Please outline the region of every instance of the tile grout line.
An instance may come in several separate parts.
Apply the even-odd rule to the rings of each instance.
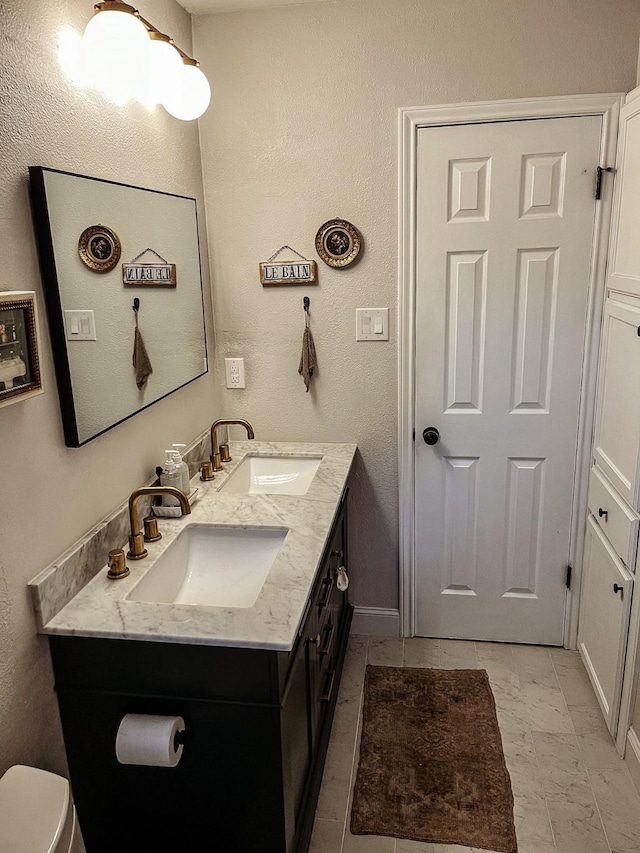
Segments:
[[[613,849],[607,833],[605,825],[596,793],[591,781],[591,776],[590,769],[584,761],[581,748],[573,718],[569,711],[572,726],[578,747],[578,753],[584,765],[598,816],[602,829],[606,843],[610,851]],[[552,656],[552,663],[559,683],[563,698],[568,709],[568,705],[555,663]],[[582,659],[580,655],[580,660],[583,667]]]
[[[545,790],[543,793],[543,797],[553,841],[554,849],[558,850],[555,831],[549,808],[548,796]],[[531,741],[538,769],[540,773],[540,761],[534,738],[533,737],[533,731],[530,726],[529,733],[531,736]]]
[[[591,781],[591,775],[588,767],[584,761],[574,721],[571,715],[561,680],[552,655],[550,655],[553,668],[560,687],[562,697],[570,719],[580,758],[584,766],[598,817],[606,843],[610,851],[612,851],[612,846],[609,840],[596,794]],[[580,660],[583,667],[582,659],[580,656]]]
[[[403,668],[405,667],[406,653],[406,638],[401,636],[402,646],[402,650],[401,667]],[[394,837],[393,849],[393,853],[397,853],[397,848],[398,840]]]
[[[558,846],[556,836],[549,806],[548,796],[545,790],[543,796],[554,847],[557,852]],[[540,777],[540,760],[533,735],[533,730],[530,722],[529,729],[529,733]],[[553,659],[549,651],[549,659],[556,679],[561,690],[562,695],[566,707],[566,701],[560,683]],[[525,711],[529,719],[528,710],[525,703]],[[573,721],[569,714],[571,720],[573,725]],[[568,705],[567,710],[568,713]]]
[[[353,789],[355,783],[354,770],[356,768],[360,730],[362,722],[362,714],[364,690],[364,677],[360,693],[358,711],[358,719],[353,750],[349,787],[349,793],[341,843],[340,848],[341,853],[343,850],[350,817],[349,805],[352,805]],[[369,637],[367,637],[366,644],[366,652],[364,658],[364,663],[363,670],[366,674],[366,669],[369,652]]]
[[[609,839],[598,800],[591,781],[591,775],[590,770],[585,764],[585,768],[593,796],[596,809],[600,822],[606,843],[609,848],[609,851],[613,851],[613,847]]]
[[[528,730],[527,732],[534,754],[539,781],[540,779],[540,763],[533,736],[533,729],[527,706],[523,699],[523,682],[520,671],[517,669],[515,657],[513,651],[513,647],[510,643],[512,652],[511,656],[513,663],[513,670],[516,675],[518,683],[518,695],[522,701],[523,709],[527,719],[528,725]],[[543,796],[547,818],[552,837],[552,841],[554,849],[557,853],[558,848],[549,809],[546,793]],[[552,659],[551,663],[555,673]],[[510,775],[508,764],[507,769]],[[514,796],[514,806],[515,804],[515,794]],[[514,815],[514,825],[515,823],[515,813]]]

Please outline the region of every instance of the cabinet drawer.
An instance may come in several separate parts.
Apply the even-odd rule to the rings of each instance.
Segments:
[[[637,515],[622,499],[598,468],[594,466],[591,471],[589,484],[588,505],[589,509],[618,556],[629,569],[633,570],[635,564],[639,520]]]

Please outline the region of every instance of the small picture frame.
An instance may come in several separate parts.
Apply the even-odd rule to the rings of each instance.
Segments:
[[[34,292],[20,291],[0,291],[0,407],[43,393],[40,368],[37,313]]]
[[[353,264],[359,259],[363,246],[363,239],[358,230],[350,222],[340,219],[332,219],[322,225],[316,234],[315,245],[319,257],[328,265],[335,268],[344,268]]]
[[[119,262],[121,255],[121,244],[117,235],[111,228],[98,224],[85,229],[80,236],[78,243],[78,253],[83,263],[92,270],[96,272],[107,272],[113,269]]]

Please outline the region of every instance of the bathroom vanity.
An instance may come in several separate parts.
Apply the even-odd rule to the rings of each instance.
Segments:
[[[58,698],[75,800],[88,853],[118,850],[223,850],[230,853],[305,853],[308,848],[353,610],[347,592],[337,589],[338,570],[348,567],[347,518],[347,477],[356,447],[349,445],[276,445],[259,442],[232,443],[233,462],[212,484],[197,483],[204,493],[185,518],[160,519],[163,542],[148,543],[149,557],[131,565],[130,577],[110,582],[102,570],[42,628],[49,634]],[[225,530],[267,529],[287,532],[253,606],[229,607],[139,600],[141,583],[189,525],[213,525]],[[124,716],[132,713],[183,717],[185,722],[184,751],[176,767],[139,766],[119,763],[115,752],[116,733]],[[223,487],[246,456],[293,455],[297,453],[321,459],[305,495],[248,494]]]

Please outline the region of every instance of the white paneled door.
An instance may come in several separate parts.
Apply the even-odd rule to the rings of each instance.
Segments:
[[[535,643],[562,644],[582,373],[595,215],[594,183],[602,130],[601,116],[421,128],[418,132],[416,300],[415,587],[416,634],[425,636]]]

